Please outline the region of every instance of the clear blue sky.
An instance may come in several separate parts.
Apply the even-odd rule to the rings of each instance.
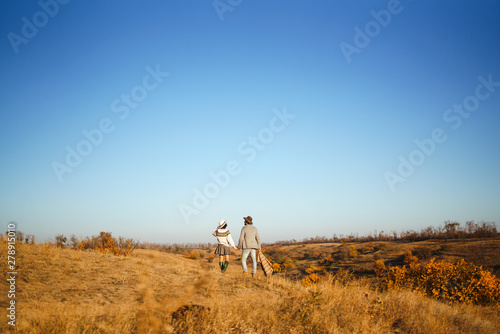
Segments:
[[[0,165],[0,223],[16,222],[19,229],[44,241],[58,234],[88,236],[104,231],[149,242],[214,242],[211,232],[220,219],[226,219],[237,238],[244,216],[251,215],[264,241],[299,239],[321,235],[400,231],[442,225],[444,220],[500,222],[500,109],[500,1],[268,1],[61,1],[5,1],[0,4],[1,58]]]

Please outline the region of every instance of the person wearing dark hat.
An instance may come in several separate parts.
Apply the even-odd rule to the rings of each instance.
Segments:
[[[253,221],[251,216],[246,216],[248,217],[244,217],[244,226],[241,231],[238,246],[239,249],[242,249],[241,261],[244,274],[247,273],[247,260],[249,254],[252,261],[252,278],[257,270],[257,266],[256,251],[261,249],[261,246],[259,234],[257,228],[253,226]]]
[[[218,242],[218,245],[214,253],[219,255],[219,265],[221,272],[225,272],[227,269],[229,264],[230,246],[234,247],[237,251],[239,249],[235,245],[230,233],[227,229],[227,220],[221,220],[218,225],[216,229],[213,231],[212,235],[216,237]]]

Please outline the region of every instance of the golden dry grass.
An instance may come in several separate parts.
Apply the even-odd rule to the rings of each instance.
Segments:
[[[299,269],[313,264],[320,265],[321,258],[330,254],[335,258],[333,265],[329,266],[328,270],[347,269],[364,275],[369,272],[374,276],[373,268],[376,260],[380,260],[389,265],[403,265],[404,254],[408,249],[421,260],[428,261],[433,258],[437,261],[457,262],[461,259],[479,266],[500,278],[500,238],[494,239],[480,239],[436,240],[430,240],[414,242],[392,242],[382,241],[359,243],[348,243],[344,244],[336,243],[303,244],[299,245],[275,246],[276,250],[280,248],[285,255],[295,260],[295,270],[288,273],[298,275]],[[357,253],[356,258],[349,253],[347,249],[356,249]],[[324,256],[314,257],[316,253]],[[368,249],[373,246],[373,250]]]
[[[24,333],[497,333],[500,326],[500,311],[496,308],[467,305],[448,305],[404,291],[377,292],[371,289],[367,281],[344,276],[328,276],[315,286],[309,287],[282,277],[266,278],[260,268],[256,278],[243,277],[239,263],[233,258],[227,272],[223,274],[219,272],[217,261],[209,263],[204,259],[190,260],[181,256],[148,250],[135,250],[129,258],[57,248],[51,246],[18,244],[17,258],[19,263],[17,291],[18,312],[15,332]],[[6,281],[1,282],[0,306],[4,311],[7,304]],[[6,317],[2,316],[0,331],[5,333],[8,329]],[[0,257],[6,258],[5,246],[1,246]],[[4,276],[7,270],[2,268]]]

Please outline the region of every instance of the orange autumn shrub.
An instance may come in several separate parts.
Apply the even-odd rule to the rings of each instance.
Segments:
[[[110,232],[100,232],[99,236],[95,236],[82,240],[77,244],[76,249],[79,250],[89,250],[101,253],[110,253],[114,255],[118,255],[127,256],[131,254],[137,243],[130,239],[125,239],[120,237],[118,241],[114,238],[112,236]]]
[[[404,263],[408,265],[411,265],[417,262],[418,260],[418,258],[412,254],[411,250],[406,250],[405,252],[404,259]]]
[[[387,269],[384,262],[381,260],[376,260],[374,265],[374,269],[375,273],[378,277],[383,276],[387,271]]]
[[[310,265],[305,271],[307,275],[304,279],[301,280],[302,283],[307,286],[311,286],[317,283],[321,280],[321,276],[318,274],[320,274],[324,273],[324,269],[320,267],[314,265]]]
[[[302,279],[302,283],[307,286],[309,286],[313,285],[317,283],[321,280],[321,277],[314,273],[310,273],[306,278]]]
[[[191,253],[187,253],[182,256],[185,258],[192,259],[194,260],[198,258],[197,252],[196,254],[194,251],[189,252]]]
[[[326,255],[322,257],[320,261],[320,264],[326,265],[330,265],[334,263],[335,259],[336,258],[332,257],[332,254],[324,254]]]
[[[463,259],[456,263],[444,262],[435,262],[433,258],[430,262],[423,264],[412,262],[407,266],[389,268],[386,282],[388,289],[408,289],[416,291],[436,299],[452,303],[457,302],[485,305],[495,305],[500,306],[500,280],[488,271],[484,270],[480,267],[473,264],[465,262]]]
[[[356,251],[356,246],[354,245],[350,245],[352,246],[349,246],[351,256],[355,258],[357,258],[359,254],[357,250]]]
[[[308,274],[311,274],[316,273],[323,272],[323,268],[316,266],[312,264],[308,266],[308,268],[304,271]]]

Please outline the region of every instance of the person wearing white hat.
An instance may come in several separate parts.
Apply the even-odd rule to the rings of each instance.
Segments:
[[[214,253],[219,255],[219,265],[222,273],[227,270],[229,264],[230,246],[238,250],[231,236],[230,232],[227,228],[227,220],[221,220],[218,225],[217,228],[213,231],[212,235],[217,238],[218,244]]]

